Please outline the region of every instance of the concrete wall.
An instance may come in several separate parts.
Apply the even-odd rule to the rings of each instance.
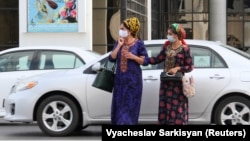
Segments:
[[[50,32],[43,33],[39,33],[27,32],[28,6],[28,0],[21,0],[23,1],[19,3],[19,36],[20,47],[25,46],[36,46],[45,45],[66,46],[75,46],[83,48],[92,50],[92,0],[77,0],[78,10],[78,20],[79,30],[78,32],[66,33],[67,32],[61,33],[63,32],[57,33],[48,33]]]
[[[107,51],[107,46],[102,46],[106,44],[107,44],[107,9],[97,9],[93,11],[93,43],[99,46],[95,46],[93,49],[93,50],[102,54],[106,53]],[[107,7],[107,0],[93,0],[93,8],[103,8]],[[118,32],[118,29],[117,30]]]

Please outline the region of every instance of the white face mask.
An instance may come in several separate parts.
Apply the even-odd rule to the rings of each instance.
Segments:
[[[119,32],[119,36],[124,38],[128,36],[128,31],[124,30],[121,30],[120,28]]]
[[[174,36],[168,35],[167,35],[167,39],[172,43],[176,41],[177,40],[172,37]]]

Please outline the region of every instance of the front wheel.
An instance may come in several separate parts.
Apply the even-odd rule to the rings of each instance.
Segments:
[[[59,95],[55,95],[47,98],[42,101],[38,108],[37,113],[37,122],[40,129],[46,134],[50,136],[65,136],[70,134],[75,131],[78,126],[79,121],[79,115],[76,104],[69,98],[64,96]]]
[[[250,101],[247,99],[243,97],[239,96],[231,96],[221,101],[217,107],[214,114],[215,124],[220,125],[250,125]]]

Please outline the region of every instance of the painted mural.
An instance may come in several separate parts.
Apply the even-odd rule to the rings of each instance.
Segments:
[[[77,7],[77,0],[28,0],[28,32],[78,32]]]

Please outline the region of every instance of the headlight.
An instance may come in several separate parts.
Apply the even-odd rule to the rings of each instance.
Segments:
[[[11,92],[12,93],[16,93],[16,92],[25,90],[30,89],[36,86],[38,83],[37,81],[33,81],[29,82],[18,82],[12,87]]]

